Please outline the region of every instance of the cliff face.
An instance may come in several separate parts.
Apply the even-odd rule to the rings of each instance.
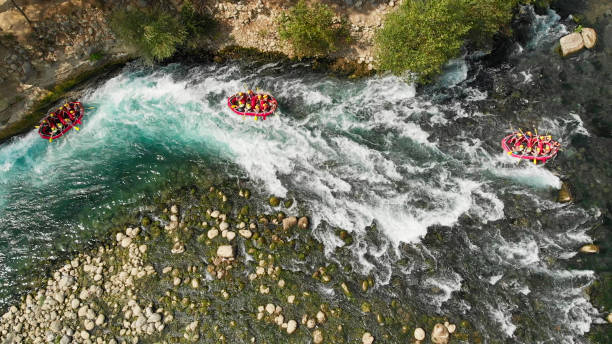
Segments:
[[[47,94],[50,87],[106,61],[111,60],[128,53],[125,49],[117,44],[106,23],[108,12],[96,6],[95,1],[83,0],[47,0],[15,1],[21,8],[32,23],[31,25],[14,5],[12,1],[5,0],[0,3],[0,44],[4,47],[0,51],[0,81],[3,85],[0,97],[0,129],[6,125],[18,120],[34,101]],[[92,54],[103,51],[105,57],[93,62]]]
[[[107,63],[127,58],[131,52],[114,37],[108,25],[109,16],[116,8],[128,6],[143,8],[152,6],[157,2],[142,0],[14,0],[0,0],[0,82],[2,86],[0,94],[0,133],[11,124],[22,119],[36,101],[48,94],[52,87],[85,72],[93,70]],[[234,45],[266,51],[280,52],[292,57],[291,47],[279,40],[275,20],[282,12],[290,7],[291,2],[274,0],[240,1],[204,1],[192,0],[196,9],[212,16],[218,25],[215,33],[196,45],[204,50],[217,51],[229,45]],[[321,1],[329,4],[338,15],[349,19],[351,34],[351,44],[333,54],[332,58],[357,62],[365,69],[373,69],[373,37],[375,29],[381,26],[383,16],[394,7],[396,2],[362,1]],[[171,0],[166,5],[178,9],[182,6],[183,0]],[[31,22],[31,25],[14,4],[18,5]]]

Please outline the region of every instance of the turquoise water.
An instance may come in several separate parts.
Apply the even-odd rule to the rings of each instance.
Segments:
[[[413,86],[389,75],[356,81],[339,79],[312,72],[309,65],[234,63],[223,65],[174,65],[149,69],[136,65],[128,66],[117,76],[86,92],[82,102],[94,108],[86,112],[82,129],[49,144],[33,132],[0,145],[0,303],[15,297],[53,258],[95,242],[112,225],[108,220],[117,214],[148,205],[164,186],[196,183],[202,175],[219,180],[249,180],[257,194],[294,197],[309,212],[316,236],[324,243],[327,255],[333,260],[334,249],[344,243],[333,234],[338,227],[351,231],[356,239],[353,267],[366,275],[374,275],[379,286],[389,284],[392,276],[410,281],[411,289],[400,291],[427,312],[469,319],[488,338],[504,337],[510,342],[532,342],[545,338],[572,339],[588,331],[595,311],[581,291],[594,279],[591,271],[569,271],[556,261],[571,258],[577,245],[590,241],[586,233],[598,212],[553,202],[556,190],[560,187],[560,177],[549,169],[525,164],[519,165],[500,151],[498,141],[509,130],[499,114],[480,112],[472,105],[489,97],[486,92],[464,85],[468,67],[459,59],[448,67],[441,89],[418,94]],[[265,121],[243,120],[226,109],[226,97],[246,87],[261,87],[278,97],[279,113]],[[571,112],[543,118],[540,127],[566,143],[574,133],[587,132]],[[541,331],[515,322],[514,314],[546,324]],[[444,244],[423,239],[430,228],[444,234]],[[375,240],[368,238],[365,227],[376,223],[383,235]],[[525,224],[520,220],[526,216],[536,219]],[[474,135],[474,126],[488,129]],[[542,308],[532,306],[537,299]]]

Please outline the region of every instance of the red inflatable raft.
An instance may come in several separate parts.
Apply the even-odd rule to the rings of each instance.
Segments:
[[[81,124],[84,113],[84,107],[81,102],[71,102],[65,104],[61,107],[42,119],[38,127],[38,133],[43,139],[47,139],[51,142],[56,139],[62,136],[67,132],[74,127],[77,130],[79,130],[77,124]]]
[[[265,120],[267,116],[271,115],[276,111],[278,104],[275,98],[268,94],[262,93],[257,94],[252,92],[244,93],[240,92],[240,93],[230,96],[227,102],[228,107],[236,114],[244,116],[253,116],[256,121],[260,117]]]
[[[519,132],[515,132],[505,137],[501,142],[502,147],[507,154],[514,157],[522,159],[532,160],[536,165],[538,161],[543,163],[556,156],[560,148],[559,142],[552,140],[551,136],[532,136],[528,131],[525,135]]]

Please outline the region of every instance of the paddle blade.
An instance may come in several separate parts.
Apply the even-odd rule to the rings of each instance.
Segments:
[[[49,139],[50,144],[53,140],[52,138],[49,138]]]
[[[81,129],[79,127],[75,126],[74,125],[75,130],[79,131]]]
[[[39,126],[35,126],[35,129],[39,129],[41,127]]]

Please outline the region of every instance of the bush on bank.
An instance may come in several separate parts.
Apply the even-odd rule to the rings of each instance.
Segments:
[[[518,4],[518,0],[438,0],[434,1],[418,0],[405,0],[396,11],[389,14],[385,19],[383,27],[378,31],[375,38],[376,52],[380,69],[388,70],[400,76],[408,71],[412,72],[415,79],[422,84],[428,82],[440,73],[442,66],[450,59],[459,55],[461,48],[465,42],[469,41],[477,46],[487,45],[495,34],[502,28],[508,28],[514,10]]]
[[[327,5],[319,3],[308,6],[305,1],[301,0],[286,13],[282,13],[278,21],[278,30],[280,38],[292,45],[294,53],[300,58],[306,57],[326,55],[337,50],[338,46],[349,39],[349,34],[348,24],[346,20],[342,20],[338,21],[334,19],[335,14]]]
[[[128,9],[119,10],[113,13],[110,21],[111,27],[116,36],[126,44],[134,48],[139,55],[149,62],[161,61],[172,56],[181,47],[185,45],[193,46],[199,37],[207,32],[212,26],[212,20],[198,13],[188,0],[183,6],[178,16],[166,10],[158,8],[148,11],[137,9]]]

